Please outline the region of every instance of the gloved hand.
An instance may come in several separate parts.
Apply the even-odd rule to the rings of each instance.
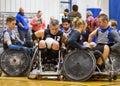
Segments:
[[[23,41],[19,41],[18,44],[18,45],[22,46],[20,45],[24,45],[24,42]]]
[[[11,44],[7,46],[9,47],[7,48],[12,49],[19,50],[23,47],[21,46],[19,46]]]
[[[82,45],[82,49],[90,49],[90,47],[88,46]]]
[[[23,47],[22,48],[25,52],[25,53],[30,55],[32,53],[30,49],[31,48]]]

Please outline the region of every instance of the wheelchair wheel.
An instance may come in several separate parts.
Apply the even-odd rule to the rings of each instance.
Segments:
[[[2,71],[6,74],[10,76],[18,76],[25,75],[29,67],[30,63],[30,57],[27,55],[26,54],[24,51],[11,50],[7,49],[9,50],[4,51],[1,56],[0,61],[0,66]]]
[[[4,49],[2,48],[0,48],[0,56],[4,51]]]
[[[90,52],[83,50],[75,50],[69,53],[69,54],[64,57],[63,68],[63,73],[64,77],[68,80],[77,81],[84,81],[90,78],[91,77],[93,72],[94,72],[96,65],[96,61],[94,56],[91,52],[90,50]]]
[[[114,51],[114,53],[112,52],[110,56],[112,58],[113,62],[113,70],[117,72],[120,72],[120,57],[119,53],[115,53]]]

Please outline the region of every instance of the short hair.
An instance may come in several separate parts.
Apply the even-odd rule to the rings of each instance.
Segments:
[[[73,5],[72,7],[73,11],[78,11],[78,5]]]
[[[59,26],[59,21],[56,19],[55,19],[51,21],[50,24],[51,25],[55,26]]]
[[[16,18],[12,16],[8,16],[6,19],[6,23],[11,22],[16,20]]]
[[[111,27],[116,26],[117,28],[117,21],[113,19],[112,18],[109,22],[112,24],[109,26],[113,26]]]
[[[66,22],[70,23],[70,20],[67,18],[63,19],[62,18],[62,23]]]
[[[98,18],[102,18],[103,21],[106,20],[108,21],[108,16],[105,14],[103,13],[99,15]]]
[[[65,9],[64,12],[68,12],[69,14],[69,10],[67,9]]]
[[[39,10],[37,13],[38,14],[41,12],[43,12]]]

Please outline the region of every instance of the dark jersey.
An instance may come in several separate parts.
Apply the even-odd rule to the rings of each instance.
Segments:
[[[82,35],[80,34],[81,33],[76,30],[72,30],[72,32],[70,34],[66,44],[67,48],[69,49],[73,48],[71,49],[77,48],[81,48],[83,43],[82,39]]]
[[[59,32],[55,35],[53,35],[51,34],[49,29],[46,29],[44,33],[44,36],[43,40],[45,40],[47,38],[52,38],[57,41],[58,41],[61,47],[62,44],[62,40],[63,32],[61,31],[57,31]]]

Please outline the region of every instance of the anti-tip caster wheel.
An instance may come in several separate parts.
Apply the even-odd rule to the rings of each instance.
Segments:
[[[63,75],[58,75],[57,78],[57,80],[61,81],[62,79],[63,81]]]
[[[40,75],[38,75],[37,78],[37,80],[42,80],[42,76]]]

